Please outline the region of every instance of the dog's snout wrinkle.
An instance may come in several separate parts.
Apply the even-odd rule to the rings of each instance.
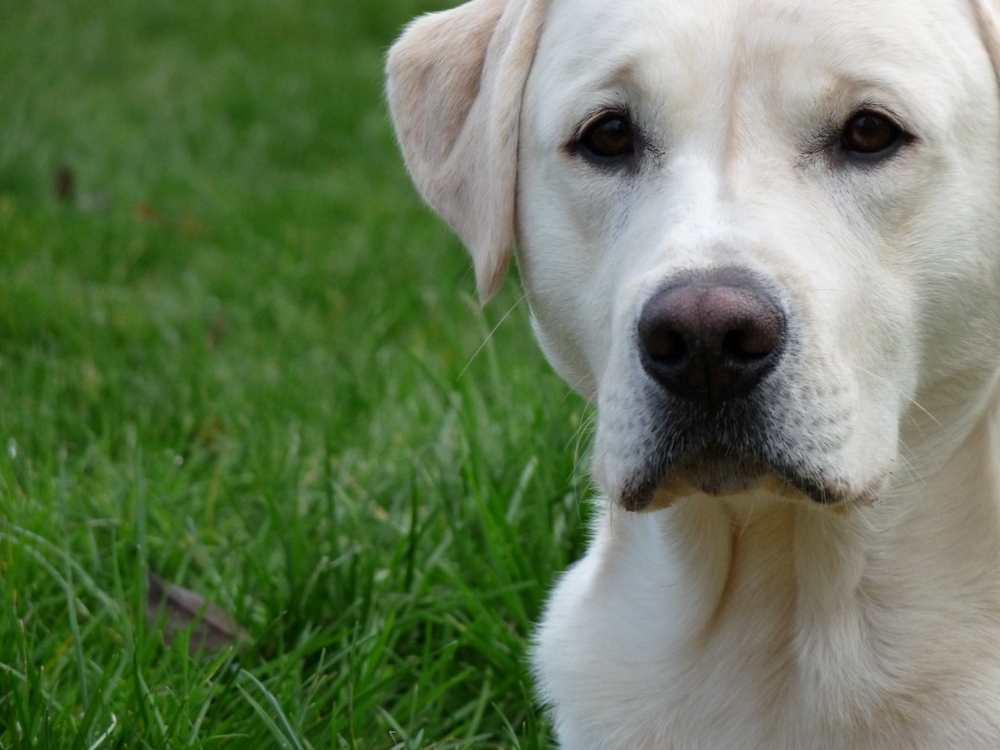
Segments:
[[[638,322],[638,338],[642,365],[649,376],[669,392],[681,398],[702,401],[718,401],[746,396],[774,367],[783,352],[786,326],[782,310],[760,283],[747,273],[725,269],[690,278],[667,287],[654,295],[644,306]]]

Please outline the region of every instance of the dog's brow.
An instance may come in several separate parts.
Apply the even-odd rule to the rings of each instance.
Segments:
[[[634,54],[626,54],[609,59],[607,55],[588,54],[582,52],[569,57],[567,62],[587,72],[578,77],[574,85],[582,90],[592,90],[596,91],[620,88],[630,91],[636,90],[641,83],[640,67],[642,63],[641,56]]]

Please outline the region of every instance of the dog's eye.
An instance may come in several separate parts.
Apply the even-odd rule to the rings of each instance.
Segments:
[[[862,111],[851,117],[844,126],[841,135],[841,146],[844,151],[865,155],[874,155],[892,148],[898,144],[902,137],[902,129],[887,117],[870,111]]]
[[[578,142],[581,151],[591,157],[602,160],[615,160],[630,156],[635,153],[635,133],[630,119],[622,113],[609,113],[596,120],[586,128]]]

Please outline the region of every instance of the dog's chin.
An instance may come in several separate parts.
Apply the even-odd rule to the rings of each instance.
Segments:
[[[648,478],[642,482],[636,482],[619,496],[619,503],[629,511],[649,512],[669,507],[678,501],[696,495],[735,499],[750,494],[766,494],[775,498],[808,503],[819,506],[841,508],[857,500],[870,501],[869,492],[854,493],[842,482],[829,479],[816,473],[744,456],[725,455],[710,451],[705,451],[673,464],[658,479]]]

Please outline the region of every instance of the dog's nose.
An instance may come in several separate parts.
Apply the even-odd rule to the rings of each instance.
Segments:
[[[733,268],[688,277],[683,282],[666,287],[649,299],[642,310],[638,324],[638,337],[642,364],[648,375],[668,391],[681,398],[711,402],[746,396],[776,366],[784,347],[786,324],[781,308],[754,277]]]

